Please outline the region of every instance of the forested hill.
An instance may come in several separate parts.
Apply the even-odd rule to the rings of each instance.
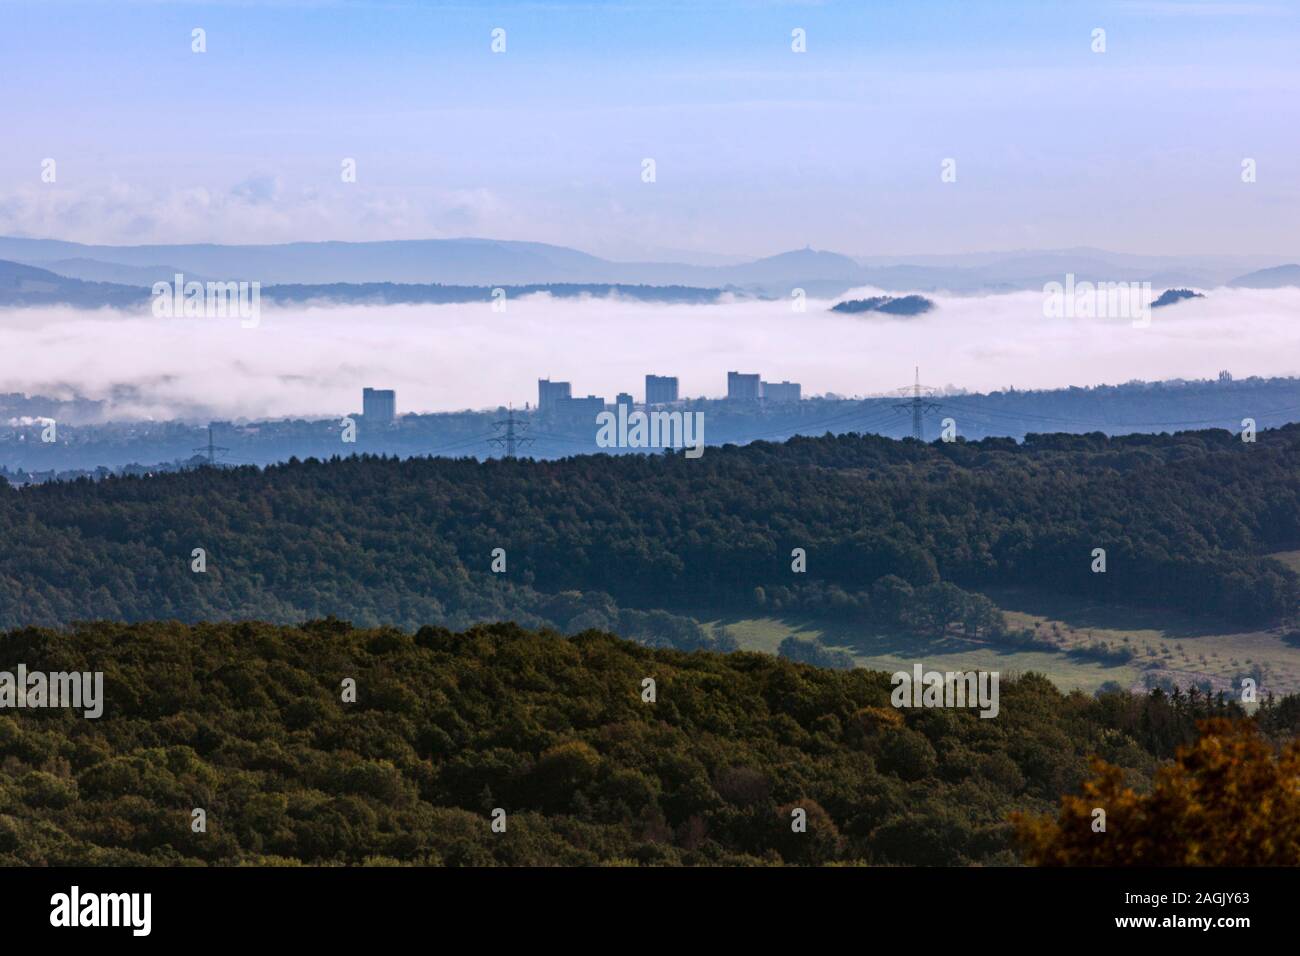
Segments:
[[[5,666],[104,671],[102,717],[87,720],[67,708],[0,712],[0,865],[71,865],[351,863],[568,865],[599,863],[685,864],[865,862],[920,865],[1015,862],[1010,813],[1043,813],[1081,783],[1091,754],[1104,756],[1142,790],[1160,760],[1194,739],[1196,717],[1242,714],[1236,703],[1190,697],[1062,694],[1041,676],[1002,681],[998,719],[981,720],[973,709],[892,708],[887,673],[819,669],[753,654],[718,655],[647,649],[594,631],[570,640],[500,624],[457,634],[428,626],[412,634],[322,621],[291,629],[256,623],[209,625],[95,623],[65,634],[29,629],[0,635]],[[1296,732],[1296,697],[1263,707],[1254,722],[1276,740]],[[807,832],[792,833],[792,810],[807,813]],[[205,811],[205,833],[191,828],[195,808]],[[495,809],[504,810],[505,833],[491,828]],[[645,698],[646,678],[655,681],[653,703]],[[343,699],[347,679],[355,682],[355,697]]]
[[[1297,576],[1263,553],[1300,547],[1300,425],[1260,433],[1252,444],[1219,430],[1160,436],[1033,436],[1022,445],[1003,439],[925,445],[870,436],[837,436],[709,449],[699,460],[680,456],[586,456],[559,461],[354,458],[290,463],[266,469],[203,469],[175,474],[0,490],[0,625],[55,625],[85,619],[262,619],[285,622],[335,615],[363,624],[467,626],[475,621],[505,619],[577,630],[594,626],[679,647],[715,646],[687,621],[645,612],[767,608],[833,611],[868,626],[965,624],[968,633],[999,625],[958,589],[997,584],[1035,586],[1106,602],[1173,606],[1249,624],[1295,614]],[[806,572],[792,571],[793,549],[805,550]],[[1106,550],[1106,573],[1091,571],[1098,547]],[[492,572],[494,549],[504,550],[504,572]],[[194,549],[203,549],[206,570],[195,572]]]

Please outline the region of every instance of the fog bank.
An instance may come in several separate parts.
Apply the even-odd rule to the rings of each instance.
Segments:
[[[1127,319],[1045,317],[1041,292],[969,297],[931,296],[937,308],[914,318],[833,313],[828,302],[810,300],[802,314],[783,302],[730,301],[709,305],[665,305],[613,299],[557,300],[544,294],[511,301],[502,313],[485,304],[263,308],[257,328],[242,328],[237,318],[157,318],[150,314],[51,308],[0,310],[5,342],[0,358],[0,391],[110,400],[113,417],[315,417],[359,410],[362,386],[396,388],[399,411],[441,411],[535,402],[538,377],[572,381],[574,395],[630,393],[640,402],[646,372],[679,376],[682,395],[720,397],[725,393],[727,370],[761,373],[766,381],[799,381],[806,394],[872,395],[909,383],[918,364],[923,383],[984,391],[1012,386],[1023,389],[1175,378],[1208,378],[1227,368],[1237,377],[1300,374],[1300,289],[1214,289],[1203,298],[1152,311],[1149,327],[1136,327]],[[877,294],[865,288],[845,297]]]

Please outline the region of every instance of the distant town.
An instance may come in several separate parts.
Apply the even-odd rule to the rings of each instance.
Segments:
[[[12,485],[124,475],[147,475],[202,466],[265,466],[293,458],[357,455],[560,458],[580,454],[647,452],[628,448],[603,448],[598,442],[597,415],[620,409],[687,411],[706,416],[709,446],[783,440],[798,436],[860,432],[932,442],[945,431],[963,441],[994,437],[1020,440],[1043,432],[1076,434],[1191,431],[1213,428],[1241,431],[1244,418],[1262,429],[1300,419],[1300,378],[1236,379],[1225,369],[1214,378],[1042,390],[1007,389],[982,395],[910,385],[886,395],[850,399],[832,395],[803,397],[801,383],[765,381],[759,372],[727,371],[725,398],[682,397],[677,376],[646,373],[639,403],[631,392],[617,392],[612,402],[598,395],[574,396],[572,382],[538,378],[537,402],[523,407],[435,413],[400,412],[396,389],[368,386],[361,391],[360,410],[321,418],[242,421],[104,421],[102,407],[86,400],[62,401],[18,394],[0,395],[0,477]]]
[[[538,379],[538,395],[535,410],[539,415],[563,422],[592,423],[598,413],[621,406],[638,407],[632,393],[619,392],[611,404],[598,395],[573,396],[571,382]],[[727,375],[726,400],[736,402],[799,403],[802,399],[801,384],[787,381],[777,382],[762,381],[760,374],[729,371]],[[365,387],[362,398],[362,417],[370,424],[389,425],[397,420],[396,390]],[[641,408],[645,409],[676,404],[680,401],[678,377],[646,374]],[[526,404],[525,411],[534,410]]]

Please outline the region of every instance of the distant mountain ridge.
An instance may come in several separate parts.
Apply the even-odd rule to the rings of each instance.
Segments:
[[[266,286],[387,283],[407,285],[481,286],[574,285],[677,286],[704,289],[732,289],[785,299],[799,289],[812,298],[837,298],[854,288],[873,288],[888,292],[943,292],[966,294],[1037,290],[1072,273],[1077,281],[1148,282],[1159,288],[1212,288],[1226,284],[1264,288],[1300,284],[1300,265],[1290,264],[1244,272],[1261,258],[1138,256],[1088,248],[938,256],[859,258],[809,247],[738,263],[722,264],[652,261],[615,261],[567,247],[539,242],[470,238],[356,242],[332,241],[242,245],[202,244],[90,245],[60,240],[0,237],[0,259],[44,269],[69,279],[145,287],[183,272],[189,280],[258,281]]]
[[[1265,289],[1264,288],[1300,287],[1300,264],[1286,264],[1253,272],[1239,277],[1231,281],[1229,285],[1237,287]]]
[[[654,262],[614,262],[568,248],[541,243],[471,239],[407,240],[380,242],[301,242],[278,245],[203,245],[93,246],[54,240],[0,238],[0,258],[59,272],[70,278],[116,278],[146,287],[157,281],[171,281],[175,271],[226,281],[260,281],[264,285],[342,283],[452,284],[493,286],[565,283],[593,283],[703,287],[752,286],[807,280],[853,283],[861,280],[862,268],[850,257],[808,249],[785,253],[734,266],[707,266]]]
[[[89,282],[59,275],[49,270],[0,259],[0,306],[37,306],[67,304],[90,308],[107,306],[129,308],[143,304],[148,296],[148,291],[136,287],[97,282]]]
[[[172,281],[176,273],[186,271],[181,268],[164,264],[153,264],[141,266],[127,265],[84,258],[72,258],[40,263],[41,267],[61,276],[92,282],[101,282],[148,288],[158,281]],[[197,273],[191,272],[186,274],[186,279],[192,281],[206,281],[212,277]]]
[[[327,301],[339,304],[443,304],[493,301],[493,290],[500,287],[511,298],[544,292],[560,298],[621,296],[641,301],[697,304],[717,301],[725,290],[695,287],[588,283],[543,283],[527,285],[484,286],[429,284],[382,283],[283,284],[266,286],[259,291],[262,302],[281,304]],[[68,305],[84,308],[145,308],[153,298],[150,287],[86,281],[59,275],[46,269],[0,260],[0,306],[31,306]],[[155,281],[175,282],[174,274]],[[202,281],[187,274],[184,281]]]

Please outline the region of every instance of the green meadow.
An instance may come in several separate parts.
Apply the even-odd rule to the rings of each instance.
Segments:
[[[1239,689],[1241,677],[1254,675],[1261,688],[1279,694],[1300,692],[1300,637],[1281,629],[1236,631],[1174,611],[1154,611],[1094,605],[1078,599],[1014,589],[991,589],[983,592],[1004,611],[1011,628],[1032,628],[1040,640],[1055,645],[1058,650],[1020,648],[973,640],[951,633],[939,638],[900,634],[864,633],[844,624],[808,616],[726,617],[707,622],[712,631],[729,633],[744,650],[776,654],[781,641],[790,635],[849,653],[858,666],[880,670],[909,669],[916,661],[939,670],[997,670],[1006,675],[1033,671],[1044,674],[1061,689],[1093,692],[1111,680],[1136,691],[1142,688],[1145,673],[1185,686],[1210,684],[1215,690]],[[1084,650],[1099,641],[1114,651],[1128,649],[1134,656],[1125,664],[1088,658]],[[1300,550],[1273,555],[1300,572]]]

